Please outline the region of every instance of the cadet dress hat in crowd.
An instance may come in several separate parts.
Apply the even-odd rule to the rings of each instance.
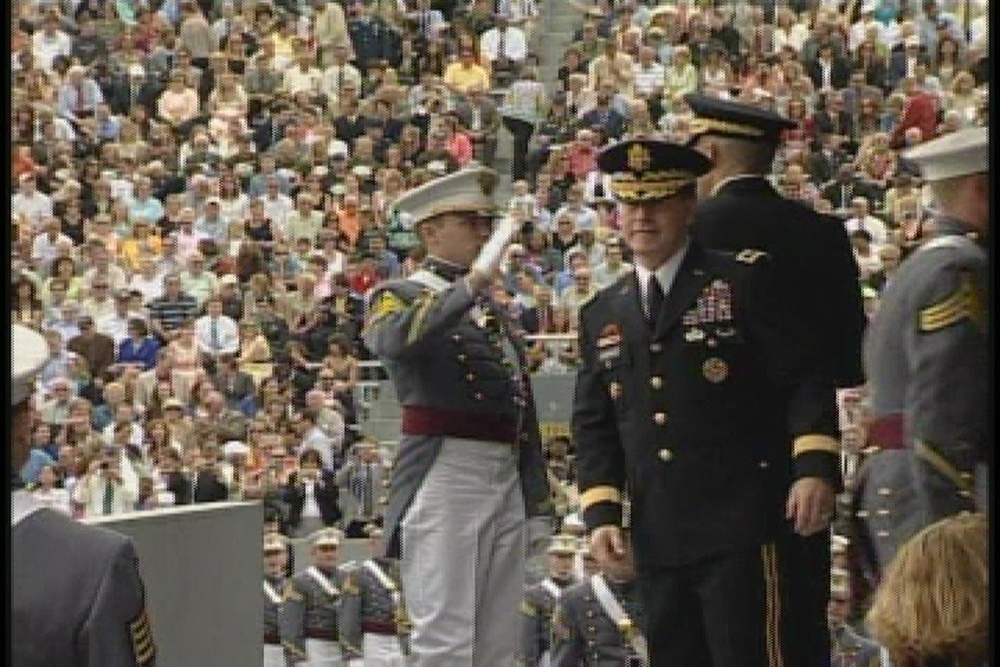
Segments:
[[[266,553],[280,553],[285,551],[287,543],[286,538],[282,535],[278,533],[269,533],[264,536],[263,547],[263,551]]]
[[[975,127],[948,133],[941,137],[923,143],[903,153],[903,157],[914,162],[920,167],[923,179],[928,182],[944,180],[988,171],[988,127]]]
[[[577,550],[579,540],[576,536],[567,534],[555,534],[550,539],[550,543],[547,549],[547,554],[566,555],[573,555]]]
[[[492,217],[497,214],[498,206],[495,193],[499,178],[496,171],[479,165],[470,165],[456,172],[433,179],[403,194],[393,202],[392,208],[400,213],[400,219],[410,229],[431,218],[446,213],[465,213]]]
[[[615,198],[624,202],[646,202],[672,197],[685,187],[696,183],[698,177],[708,172],[712,166],[711,161],[701,153],[691,148],[667,141],[650,139],[634,139],[616,143],[606,148],[598,155],[597,165],[600,170],[610,175],[610,189]]]
[[[701,94],[687,94],[684,99],[695,115],[690,124],[691,144],[701,135],[713,135],[762,143],[775,144],[779,142],[781,131],[797,127],[795,122],[775,112],[748,104],[726,100]]]
[[[316,531],[311,534],[309,539],[311,546],[315,547],[322,546],[339,546],[341,543],[341,532],[335,528],[324,528]]]
[[[49,354],[48,344],[42,335],[31,329],[19,324],[11,324],[11,355],[12,367],[11,406],[16,406],[29,397],[32,393],[34,379],[48,360]]]

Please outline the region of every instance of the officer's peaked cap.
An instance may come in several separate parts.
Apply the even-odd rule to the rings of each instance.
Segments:
[[[687,94],[684,99],[696,117],[690,122],[691,142],[703,135],[714,135],[722,137],[740,139],[759,143],[778,144],[781,131],[796,127],[795,122],[773,111],[749,104],[732,101],[702,94]]]

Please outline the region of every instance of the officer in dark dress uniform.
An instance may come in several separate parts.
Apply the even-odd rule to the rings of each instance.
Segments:
[[[707,247],[735,252],[743,248],[757,248],[767,252],[789,316],[798,319],[808,340],[815,342],[819,359],[830,374],[836,387],[854,387],[864,384],[861,356],[862,337],[867,323],[856,261],[843,222],[835,216],[821,214],[778,193],[766,178],[778,146],[781,131],[796,126],[792,121],[765,109],[703,95],[689,95],[685,98],[695,114],[690,144],[713,160],[713,169],[699,180],[700,198],[691,235]],[[816,643],[826,644],[829,635],[819,613],[827,604],[830,582],[827,576],[814,576],[815,571],[828,572],[830,539],[826,530],[787,544],[789,562],[805,566],[791,592],[815,610],[811,625],[799,628],[789,636],[809,654]],[[809,665],[801,657],[797,664]]]
[[[132,540],[124,535],[101,527],[85,525],[45,506],[23,489],[12,492],[10,563],[11,571],[10,618],[10,664],[20,667],[63,667],[108,665],[124,667],[154,665],[156,651],[145,606],[144,589]],[[48,344],[40,334],[20,324],[12,324],[12,426],[10,452],[12,471],[21,469],[30,447],[31,407],[34,379],[48,359]]]
[[[551,537],[547,550],[548,556],[548,576],[537,583],[527,587],[521,609],[522,617],[522,653],[520,657],[524,665],[531,667],[548,667],[550,660],[548,656],[552,632],[551,622],[555,605],[565,589],[574,582],[573,571],[573,558],[576,553],[579,542],[576,536],[565,534],[559,534]]]
[[[790,539],[828,529],[840,475],[834,391],[795,319],[788,318],[772,276],[767,252],[747,248],[734,255],[706,249],[687,235],[696,204],[696,179],[708,171],[711,161],[693,149],[656,140],[630,140],[603,150],[597,166],[612,175],[611,188],[620,205],[623,239],[632,250],[636,271],[601,291],[581,307],[579,341],[583,364],[577,376],[572,423],[577,459],[581,509],[598,562],[623,558],[622,499],[627,487],[631,503],[632,540],[645,603],[651,664],[693,667],[744,667],[822,664],[824,647],[815,647],[809,659],[793,661],[787,619],[815,614],[825,626],[825,608],[807,607],[790,594],[789,561],[779,546]]]
[[[836,216],[821,214],[778,193],[766,178],[783,130],[794,127],[795,123],[773,112],[740,103],[695,94],[685,96],[695,115],[690,145],[704,152],[715,163],[711,171],[699,180],[700,198],[691,235],[706,247],[735,252],[748,247],[766,251],[789,308],[802,321],[808,333],[819,344],[822,361],[828,365],[837,387],[854,387],[864,383],[861,358],[862,337],[866,323],[859,283],[859,272],[844,225]]]
[[[919,163],[936,202],[935,235],[905,260],[887,285],[865,340],[865,362],[874,421],[867,429],[872,452],[861,469],[854,497],[858,548],[873,584],[902,544],[925,526],[963,510],[986,509],[987,467],[991,444],[988,284],[989,201],[988,134],[984,126],[953,132],[908,151],[907,158]]]

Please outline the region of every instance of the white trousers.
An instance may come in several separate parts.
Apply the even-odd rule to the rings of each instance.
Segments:
[[[397,636],[373,634],[368,633],[363,635],[363,659],[357,661],[357,667],[405,667],[406,663],[400,645],[400,640]]]
[[[450,438],[445,440],[437,457],[401,522],[401,574],[412,624],[409,663],[412,667],[504,667],[513,663],[520,636],[517,616],[524,585],[525,535],[525,513],[517,466],[519,452],[510,445]]]
[[[283,648],[281,645],[269,644],[265,644],[263,655],[263,667],[286,667],[286,662]]]
[[[343,663],[342,661],[340,648],[337,642],[321,639],[307,638],[305,641],[306,652],[308,656],[308,660],[305,664],[309,667],[342,667]]]

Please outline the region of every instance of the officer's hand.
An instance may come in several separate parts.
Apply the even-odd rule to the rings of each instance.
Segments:
[[[511,216],[505,216],[494,229],[490,237],[480,251],[471,268],[473,274],[479,274],[491,277],[499,268],[506,248],[517,231],[519,226]]]
[[[625,548],[623,536],[620,527],[613,525],[604,525],[593,530],[590,536],[591,551],[598,564],[603,566],[620,560],[625,557]]]
[[[803,477],[793,484],[789,493],[786,505],[786,519],[793,520],[795,532],[803,536],[808,536],[827,528],[834,515],[836,495],[833,487],[829,481],[818,477]]]

